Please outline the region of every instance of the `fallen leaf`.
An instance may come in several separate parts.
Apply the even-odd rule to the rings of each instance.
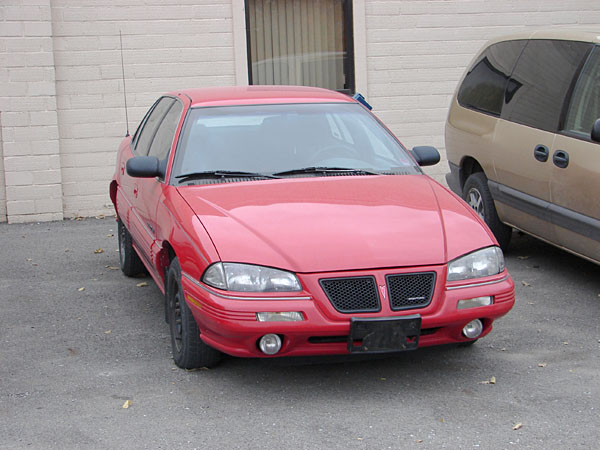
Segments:
[[[364,438],[358,437],[357,436],[357,440],[362,441],[363,439]]]
[[[99,248],[93,251],[95,252],[93,253],[98,254],[102,253],[105,251],[101,248]]]
[[[547,363],[538,363],[538,367],[539,367],[543,368],[547,366]]]
[[[94,218],[99,219],[103,219],[106,217],[102,214],[99,215]]]
[[[423,440],[422,439],[418,439],[417,441],[416,439],[416,443],[423,443]]]
[[[385,377],[381,377],[380,380],[382,381],[386,381],[386,378]]]
[[[79,290],[77,291],[81,292],[85,290],[85,287],[81,287],[77,289]]]
[[[534,305],[537,303],[533,302],[528,302],[528,305]]]
[[[501,351],[506,351],[506,348],[501,348]]]
[[[26,258],[27,263],[28,262],[31,262],[33,260],[30,258]]]
[[[136,286],[139,287],[144,287],[148,285],[147,282],[139,282],[141,283],[137,283]]]
[[[126,400],[122,406],[123,409],[127,409],[132,405],[132,401],[130,400]]]
[[[105,266],[110,270],[119,270],[120,268],[121,267],[115,266]]]
[[[94,281],[98,281],[98,279],[97,278],[93,278],[90,280]]]
[[[71,250],[67,248],[66,250],[65,248],[65,253],[71,252],[69,251]]]
[[[518,256],[517,258],[521,260],[525,260],[531,257],[529,256]]]
[[[489,380],[485,380],[480,382],[480,384],[496,384],[496,379],[493,375]]]
[[[105,236],[110,237],[114,237],[114,234],[108,234]]]
[[[567,341],[565,341],[561,344],[565,345],[569,345],[569,342]]]
[[[110,334],[111,332],[111,330],[107,330],[106,329],[105,334]]]
[[[526,282],[527,281],[522,281],[522,285],[528,287],[526,286],[530,286],[530,283]]]
[[[518,430],[523,427],[523,424],[522,423],[518,423],[513,426],[513,430]]]

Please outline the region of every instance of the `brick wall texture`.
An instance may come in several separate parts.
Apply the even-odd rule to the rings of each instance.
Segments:
[[[130,128],[133,132],[147,109],[161,93],[179,88],[230,85],[235,84],[236,70],[232,10],[241,0],[2,0],[0,7],[0,221],[16,222],[50,220],[112,213],[107,186],[114,169],[116,149],[126,130],[119,33],[122,37]],[[398,0],[364,0],[364,9],[353,12],[364,15],[367,60],[354,63],[366,67],[368,99],[377,113],[407,145],[431,144],[442,150],[443,162],[427,172],[440,181],[447,170],[444,154],[443,130],[450,98],[465,67],[485,41],[500,34],[537,28],[568,27],[600,30],[600,2],[594,0]]]

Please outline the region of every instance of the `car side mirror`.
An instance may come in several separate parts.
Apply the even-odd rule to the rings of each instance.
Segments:
[[[595,121],[591,133],[591,140],[596,142],[600,142],[600,118]]]
[[[440,155],[438,151],[435,147],[431,146],[414,146],[411,152],[415,158],[419,166],[429,166],[437,164],[440,160]]]
[[[151,178],[163,175],[160,167],[160,163],[158,158],[154,156],[136,156],[129,159],[126,164],[126,171],[129,176],[139,178]]]

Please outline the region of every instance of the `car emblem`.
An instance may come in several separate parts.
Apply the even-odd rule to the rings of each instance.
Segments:
[[[385,300],[386,298],[386,289],[385,285],[379,285],[379,287],[381,291],[382,296]]]

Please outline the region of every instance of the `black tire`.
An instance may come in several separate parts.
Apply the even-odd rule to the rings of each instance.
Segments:
[[[468,177],[463,188],[463,198],[477,213],[485,222],[489,227],[495,236],[502,250],[506,250],[509,245],[512,233],[512,227],[507,226],[499,220],[492,196],[491,195],[485,174],[482,172],[477,172]]]
[[[120,219],[118,221],[118,240],[119,246],[120,268],[125,275],[129,277],[133,277],[145,272],[145,268],[141,260],[132,245],[132,239],[130,234]]]
[[[201,339],[197,324],[184,298],[181,280],[181,270],[177,257],[171,261],[168,272],[167,291],[166,291],[173,358],[176,365],[184,369],[193,369],[203,367],[213,367],[220,361],[221,353],[204,343]]]

